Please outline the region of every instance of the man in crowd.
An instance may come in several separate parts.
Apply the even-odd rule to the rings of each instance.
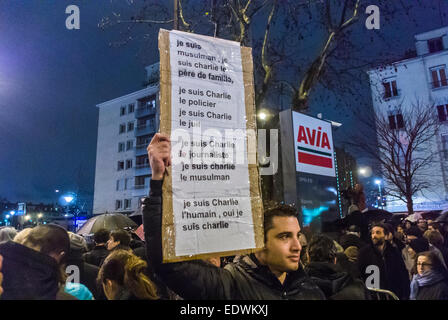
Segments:
[[[388,234],[388,228],[381,223],[376,223],[371,229],[371,243],[360,250],[358,258],[358,265],[361,275],[365,280],[369,277],[370,273],[367,273],[369,266],[377,266],[379,270],[379,282],[380,288],[392,291],[401,299],[409,299],[409,294],[410,286],[408,273],[399,250],[395,248],[386,241],[386,237]]]
[[[367,289],[363,282],[359,279],[354,279],[348,272],[344,272],[341,267],[337,264],[337,250],[334,241],[323,235],[315,235],[311,240],[308,246],[307,254],[309,263],[305,266],[305,271],[324,293],[329,300],[365,300],[367,297]]]
[[[107,243],[109,239],[109,231],[105,229],[101,229],[94,233],[94,237],[95,247],[91,251],[84,254],[83,256],[84,262],[100,267],[102,262],[107,256],[110,253],[107,248]]]
[[[264,228],[265,232],[265,248],[259,252],[241,257],[238,261],[227,265],[224,269],[218,268],[200,260],[185,262],[162,264],[161,227],[161,208],[162,184],[165,168],[170,165],[170,142],[168,136],[161,134],[156,134],[148,147],[148,154],[152,171],[151,189],[150,196],[143,201],[143,220],[149,259],[152,263],[156,274],[175,292],[185,299],[251,299],[255,300],[274,299],[325,299],[323,293],[308,277],[300,266],[300,257],[301,247],[299,239],[301,230],[294,209],[288,206],[280,206],[265,212]]]
[[[19,243],[11,241],[0,245],[0,254],[4,257],[2,269],[4,277],[3,287],[4,291],[2,299],[11,300],[21,299],[19,300],[74,299],[74,297],[64,292],[65,276],[64,263],[70,248],[70,243],[68,234],[63,228],[50,224],[45,225],[40,225],[28,231],[26,237]]]
[[[107,248],[109,251],[116,250],[120,249],[128,251],[132,251],[132,250],[129,246],[131,241],[131,237],[127,231],[119,229],[120,230],[115,230],[110,232],[109,240],[107,242]]]

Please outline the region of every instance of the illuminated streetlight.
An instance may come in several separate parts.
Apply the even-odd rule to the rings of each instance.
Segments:
[[[261,120],[265,120],[267,116],[268,115],[264,112],[260,112],[258,115],[258,116],[260,119]]]
[[[41,214],[40,212],[37,216],[38,218],[42,218],[43,216],[42,212]]]
[[[16,212],[13,210],[11,210],[10,213],[10,215],[15,215]]]
[[[31,216],[29,215],[27,215],[24,217],[25,221],[27,220],[31,220]]]
[[[381,180],[377,179],[373,182],[375,182],[375,184],[380,185],[381,184]]]
[[[10,217],[11,216],[7,214],[5,217],[7,218],[5,219],[9,219]]]
[[[71,201],[75,198],[74,197],[69,195],[70,196],[65,196],[63,197],[66,202],[68,203],[73,202]]]

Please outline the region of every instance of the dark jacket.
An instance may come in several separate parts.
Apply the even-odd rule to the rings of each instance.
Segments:
[[[84,261],[90,264],[100,267],[102,262],[108,256],[109,252],[106,246],[100,245],[102,246],[95,246],[91,251],[84,254],[83,257]]]
[[[55,300],[60,292],[59,281],[59,266],[56,261],[51,257],[17,243],[11,241],[0,245],[0,253],[3,257],[3,263],[2,272],[4,277],[3,281],[3,285],[4,292],[1,298],[4,300]]]
[[[410,286],[409,276],[400,252],[397,249],[386,242],[385,248],[382,253],[374,247],[373,243],[371,243],[360,250],[358,257],[358,265],[361,276],[365,281],[370,274],[366,274],[366,268],[370,265],[377,265],[380,271],[380,288],[382,289],[389,290],[396,294],[399,298],[405,300],[409,298]]]
[[[168,286],[173,291],[185,299],[206,299],[227,300],[250,299],[254,300],[297,299],[305,299],[312,300],[325,298],[322,292],[309,278],[301,268],[288,274],[282,285],[268,267],[260,264],[254,254],[242,257],[238,262],[228,264],[224,269],[213,266],[200,260],[185,262],[162,264],[161,227],[161,191],[162,181],[151,181],[151,195],[143,201],[143,219],[145,234],[145,240],[148,251],[147,255],[156,273]]]
[[[332,300],[366,300],[368,296],[368,291],[363,281],[354,278],[346,272],[343,272],[341,268],[335,264],[327,262],[311,262],[305,267],[305,271],[308,275],[324,293],[327,299]]]
[[[96,279],[98,275],[99,269],[96,265],[93,265],[85,262],[82,258],[82,253],[77,250],[71,250],[69,255],[67,259],[67,265],[75,265],[79,268],[80,272],[80,283],[86,286],[90,291],[96,300],[103,300],[105,297],[102,292],[102,289],[98,287]]]
[[[419,287],[418,292],[416,299],[417,300],[448,300],[448,280],[444,279],[434,284],[426,286]]]

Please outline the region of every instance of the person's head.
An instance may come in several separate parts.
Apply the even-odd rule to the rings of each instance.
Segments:
[[[417,223],[417,227],[424,232],[425,230],[426,232],[427,226],[427,221],[425,219],[421,218],[419,219],[418,219]]]
[[[360,228],[356,225],[350,225],[352,226],[348,226],[350,227],[348,228],[346,233],[349,234],[355,235],[359,237],[360,237]]]
[[[110,253],[103,263],[99,271],[97,281],[101,285],[108,300],[115,300],[120,298],[120,294],[125,290],[126,290],[139,299],[149,300],[153,300],[158,298],[155,284],[144,274],[147,267],[147,263],[130,252],[125,250],[115,250],[111,253]]]
[[[354,246],[348,246],[344,252],[345,256],[347,257],[349,261],[354,263],[357,262],[358,254],[359,250],[358,247]]]
[[[410,228],[405,231],[406,237],[406,242],[408,243],[411,241],[422,237],[423,233],[422,232],[419,228],[415,226],[411,226]]]
[[[71,232],[68,232],[69,237],[70,241],[70,252],[78,252],[82,253],[86,251],[87,251],[87,245],[86,241],[81,235],[75,234]]]
[[[300,241],[300,233],[301,229],[298,222],[296,209],[290,206],[284,205],[280,205],[265,211],[264,218],[264,224],[265,246],[263,251],[257,253],[257,256],[261,262],[266,264],[277,277],[287,272],[298,270],[300,259],[300,255],[302,248]]]
[[[14,242],[21,244],[23,244],[23,243],[32,229],[33,228],[25,228],[16,234],[16,235],[13,239]]]
[[[324,235],[317,235],[313,237],[308,245],[307,252],[309,262],[325,262],[336,263],[336,259],[337,249],[333,240],[328,237]]]
[[[53,224],[46,224],[37,226],[30,230],[27,235],[23,240],[21,244],[35,250],[47,255],[55,259],[58,264],[62,264],[66,257],[70,249],[70,240],[67,231],[61,227]]]
[[[386,236],[385,237],[387,241],[392,242],[393,240],[394,229],[392,225],[388,223],[384,223],[384,225],[387,230]]]
[[[399,225],[398,225],[396,229],[397,233],[402,234],[404,234],[404,230],[403,226]]]
[[[99,229],[98,231],[94,233],[94,241],[96,245],[103,245],[107,243],[109,239],[110,232],[107,230],[103,228],[104,229]]]
[[[371,238],[372,242],[375,246],[380,247],[384,245],[386,240],[386,238],[389,234],[388,228],[382,223],[376,223],[372,226],[371,231]]]
[[[427,239],[423,238],[419,238],[410,241],[408,247],[408,252],[411,258],[413,259],[417,256],[416,255],[422,252],[430,250],[429,249],[429,243]]]
[[[446,270],[438,256],[432,251],[426,251],[418,254],[417,257],[415,266],[418,274],[423,275],[428,273],[432,271],[435,272],[442,273],[440,274],[446,275]]]
[[[408,220],[407,219],[404,223],[404,225],[406,230],[411,228],[412,227],[412,223]]]
[[[11,227],[5,227],[0,229],[0,244],[5,243],[9,241],[12,241],[17,234],[17,232],[15,228]]]
[[[108,250],[112,250],[118,246],[120,245],[125,247],[129,247],[131,240],[129,233],[124,230],[115,230],[110,232],[109,240],[107,242],[107,248]]]
[[[440,231],[440,224],[437,222],[430,222],[432,223],[428,223],[428,230],[431,231]]]
[[[432,231],[428,229],[424,234],[424,238],[426,238],[429,242],[431,244],[438,248],[442,247],[444,243],[444,238],[439,231],[435,230],[432,230]]]

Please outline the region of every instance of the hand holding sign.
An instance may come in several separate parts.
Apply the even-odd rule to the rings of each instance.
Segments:
[[[152,180],[162,180],[164,175],[165,169],[171,165],[171,160],[170,156],[171,150],[171,143],[169,138],[166,134],[156,133],[147,148],[148,155],[152,172]]]

